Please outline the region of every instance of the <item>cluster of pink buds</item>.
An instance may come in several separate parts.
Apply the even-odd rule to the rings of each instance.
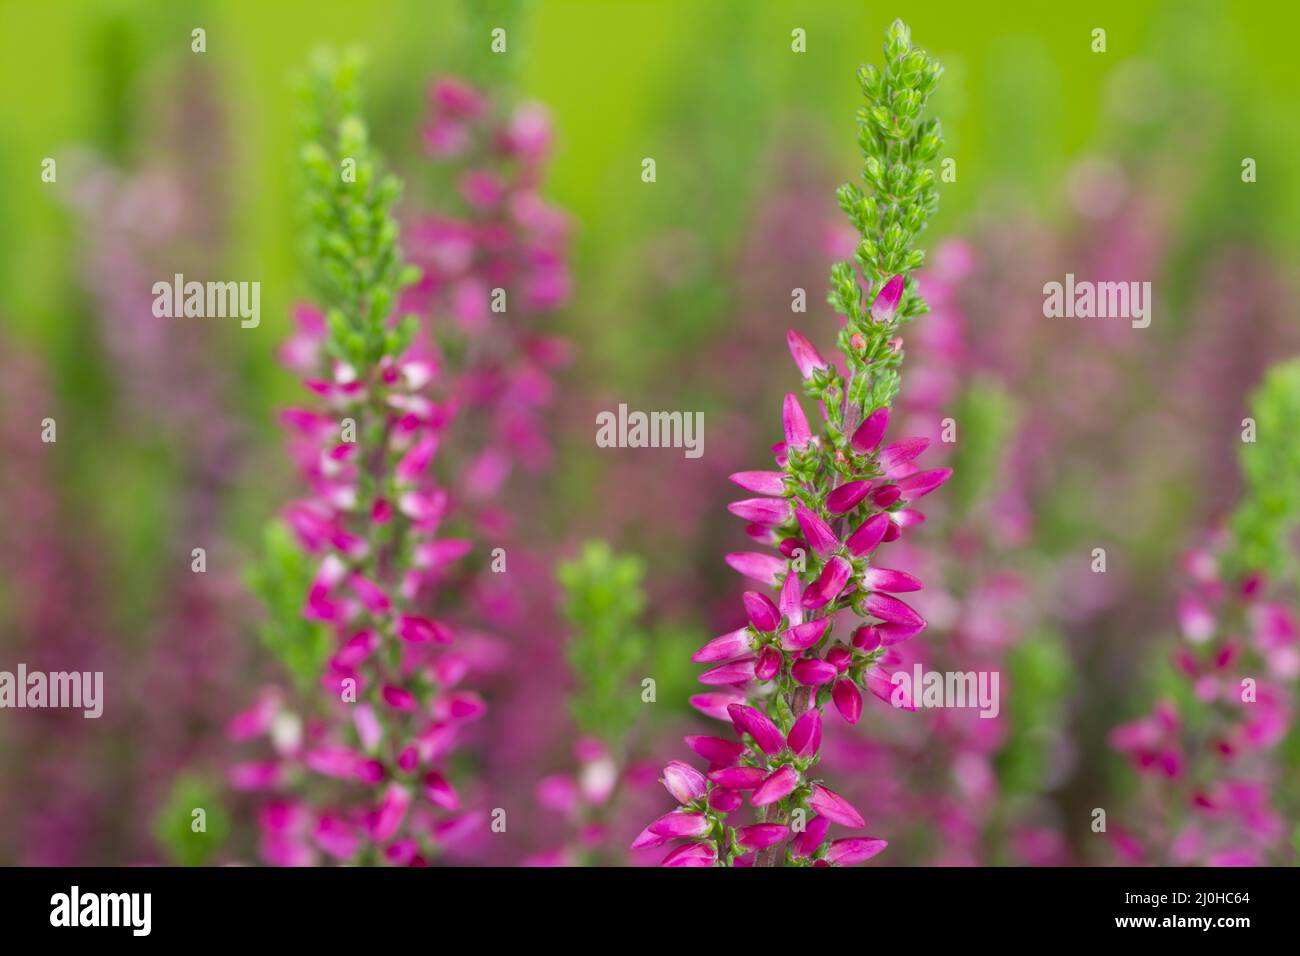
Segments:
[[[569,823],[574,831],[571,842],[533,855],[524,861],[525,866],[570,866],[598,850],[607,838],[607,828],[600,818],[610,804],[621,782],[619,767],[606,746],[596,738],[580,737],[573,748],[577,772],[551,774],[538,782],[535,795],[539,806]]]
[[[1162,699],[1151,714],[1113,729],[1110,745],[1127,756],[1144,779],[1147,817],[1142,835],[1126,827],[1110,827],[1112,843],[1122,857],[1133,862],[1172,864],[1264,865],[1285,841],[1285,821],[1274,807],[1273,792],[1282,782],[1270,753],[1290,730],[1293,689],[1300,672],[1300,628],[1290,607],[1265,598],[1265,578],[1254,572],[1229,581],[1220,572],[1219,548],[1215,544],[1189,553],[1183,565],[1191,584],[1178,603],[1178,617],[1183,643],[1174,656],[1174,671],[1185,684],[1177,702]]]
[[[457,816],[461,800],[440,769],[465,725],[485,712],[479,695],[458,688],[468,662],[446,648],[454,637],[451,625],[426,613],[450,567],[471,550],[471,541],[439,534],[450,500],[430,469],[450,415],[424,394],[437,372],[431,359],[408,356],[382,362],[367,376],[339,361],[327,362],[327,376],[307,378],[306,387],[323,398],[323,409],[290,409],[282,416],[295,438],[292,448],[311,495],[291,504],[284,513],[302,548],[319,562],[302,614],[328,628],[337,642],[320,678],[328,709],[303,720],[284,707],[281,694],[268,694],[232,722],[229,735],[237,740],[266,735],[274,743],[275,757],[238,765],[230,778],[238,788],[318,793],[323,780],[332,783],[319,807],[304,796],[284,796],[269,803],[262,815],[264,857],[277,864],[311,863],[320,855],[351,863],[377,854],[390,863],[415,864],[427,861],[437,846],[473,823],[473,817]],[[286,353],[299,369],[318,367],[325,326],[319,314],[305,308],[298,311],[300,333]],[[374,446],[339,440],[339,422],[354,421],[381,439]]]
[[[730,510],[747,521],[749,535],[777,551],[733,553],[726,560],[740,574],[777,591],[776,600],[758,590],[742,595],[749,624],[706,643],[692,659],[714,665],[699,678],[703,683],[720,689],[691,698],[702,714],[731,722],[737,739],[691,735],[686,744],[709,764],[706,773],[678,761],[665,768],[664,784],[681,805],[646,828],[632,846],[638,848],[688,839],[665,858],[664,865],[776,865],[784,844],[785,861],[806,865],[849,864],[867,860],[885,848],[884,840],[858,837],[827,838],[832,824],[858,830],[866,825],[858,811],[817,777],[824,705],[831,702],[844,720],[855,725],[862,715],[862,689],[893,705],[915,709],[888,669],[898,658],[892,647],[921,633],[927,622],[896,594],[919,590],[922,583],[910,574],[874,564],[876,551],[925,519],[912,505],[948,479],[951,469],[921,470],[916,463],[929,440],[911,437],[884,445],[890,409],[876,408],[844,436],[835,426],[853,417],[850,407],[826,415],[827,434],[814,437],[798,396],[789,394],[783,408],[784,441],[773,447],[779,471],[748,471],[732,475],[733,483],[760,496],[732,503]],[[796,366],[823,403],[844,393],[841,379],[805,337],[791,330],[788,341]],[[876,294],[870,311],[883,323],[893,318],[904,289],[904,277],[896,274]],[[746,794],[759,819],[739,826],[733,816],[744,807]]]
[[[798,395],[786,394],[783,405],[784,441],[773,446],[778,470],[737,472],[731,481],[757,496],[733,503],[729,510],[748,522],[749,536],[778,552],[735,552],[726,558],[733,570],[775,591],[777,599],[756,590],[743,595],[749,624],[707,643],[693,659],[714,665],[700,679],[720,689],[691,698],[695,707],[708,716],[730,721],[738,739],[692,735],[686,743],[709,764],[706,773],[676,761],[665,770],[664,782],[680,807],[655,821],[636,838],[634,848],[687,839],[667,855],[664,865],[844,865],[865,861],[885,849],[885,840],[859,837],[828,838],[831,825],[864,828],[861,813],[817,777],[825,706],[830,702],[850,725],[861,719],[863,689],[899,708],[916,709],[889,669],[902,661],[895,647],[925,629],[923,616],[896,595],[921,589],[914,575],[874,564],[874,552],[925,519],[912,505],[949,478],[950,468],[922,470],[916,463],[929,439],[911,438],[884,444],[892,402],[899,393],[904,324],[928,310],[910,275],[925,259],[912,245],[939,203],[932,164],[943,142],[937,119],[923,119],[923,110],[942,73],[942,65],[912,46],[907,26],[896,20],[886,32],[884,68],[865,66],[857,74],[867,105],[858,115],[866,190],[850,183],[838,189],[838,203],[860,236],[853,261],[833,265],[828,300],[845,319],[837,339],[840,365],[827,362],[808,339],[792,329],[786,339],[808,396],[817,401],[822,425],[815,436]],[[738,818],[747,794],[758,818],[747,825]]]
[[[282,355],[315,397],[313,406],[284,411],[292,452],[309,495],[286,508],[285,518],[315,572],[298,608],[281,608],[285,626],[308,624],[288,659],[300,663],[315,634],[324,631],[330,643],[314,692],[298,714],[276,693],[266,695],[229,726],[234,740],[269,736],[275,755],[235,766],[229,778],[240,789],[272,792],[261,813],[263,857],[274,863],[313,863],[322,858],[352,863],[425,864],[478,826],[478,814],[461,812],[461,799],[442,769],[464,728],[486,712],[482,697],[459,686],[471,666],[465,655],[448,650],[456,631],[451,622],[461,601],[455,566],[473,549],[470,539],[445,533],[456,502],[434,464],[458,410],[454,400],[440,400],[435,390],[447,376],[442,355],[417,340],[417,317],[392,315],[401,288],[417,278],[403,262],[393,210],[401,184],[380,172],[360,117],[356,115],[355,69],[323,56],[311,78],[317,112],[301,154],[311,197],[309,231],[325,311],[298,310],[299,331]],[[342,156],[355,163],[356,177],[338,176]]]
[[[470,431],[481,439],[481,446],[457,452],[468,459],[461,494],[479,503],[494,498],[517,460],[533,471],[546,467],[552,455],[540,420],[555,395],[552,373],[569,359],[568,344],[538,327],[538,320],[566,304],[572,287],[568,264],[570,217],[540,196],[552,139],[549,117],[540,105],[525,103],[503,116],[487,95],[452,77],[436,79],[430,88],[431,115],[424,130],[425,151],[452,175],[464,208],[459,215],[447,210],[410,217],[403,230],[404,250],[423,275],[402,294],[402,309],[438,320],[441,350],[457,374],[458,403],[478,417]]]

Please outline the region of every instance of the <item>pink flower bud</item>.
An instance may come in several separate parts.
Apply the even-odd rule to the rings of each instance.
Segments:
[[[678,803],[684,805],[689,804],[703,796],[707,789],[707,780],[697,769],[679,761],[670,761],[664,768],[662,782]]]
[[[873,838],[845,838],[832,841],[824,858],[835,865],[845,866],[866,861],[877,855],[887,847],[887,841]]]
[[[901,571],[875,567],[865,569],[860,579],[862,588],[866,590],[900,593],[921,590],[923,586],[921,581],[912,575]]]
[[[753,767],[729,767],[711,771],[708,776],[717,786],[730,790],[751,790],[759,786],[767,776],[767,772],[763,768]]]
[[[755,629],[762,632],[771,632],[776,630],[780,623],[781,615],[776,605],[766,595],[752,591],[745,591],[742,597],[748,617]]]
[[[872,488],[872,482],[864,480],[849,482],[834,489],[827,496],[826,501],[827,509],[834,515],[844,514],[852,510],[865,498]]]
[[[789,837],[789,827],[783,824],[754,824],[740,829],[736,831],[737,842],[745,849],[754,850],[761,850],[774,845]]]
[[[828,367],[826,362],[811,343],[803,335],[791,329],[787,334],[787,342],[790,352],[799,371],[803,378],[808,379],[812,377],[815,371],[823,370]]]
[[[882,541],[891,523],[889,516],[883,513],[874,515],[866,520],[845,542],[846,549],[856,557],[863,557],[875,549]]]
[[[840,795],[820,785],[814,785],[809,800],[809,806],[820,815],[842,825],[855,828],[866,826],[864,820],[855,808]]]
[[[754,645],[754,637],[748,628],[742,628],[720,636],[707,643],[692,656],[691,660],[697,663],[711,663],[732,660],[750,653]]]
[[[753,680],[755,676],[755,659],[751,657],[744,659],[722,664],[707,671],[699,676],[699,681],[704,684],[713,686],[737,684]]]
[[[832,698],[836,708],[846,722],[852,725],[856,724],[860,718],[862,703],[861,693],[851,679],[844,678],[836,682],[832,692]]]
[[[851,447],[860,454],[870,454],[878,447],[887,429],[890,417],[890,411],[888,407],[884,406],[873,411],[856,430],[851,439]]]
[[[735,763],[746,749],[742,743],[712,736],[686,736],[685,741],[687,746],[702,758],[716,765],[727,766]]]
[[[778,769],[766,777],[754,791],[750,799],[752,805],[758,807],[777,802],[790,794],[798,784],[799,776],[792,766],[787,765]]]
[[[710,793],[707,801],[709,808],[719,813],[730,813],[739,808],[743,803],[743,796],[739,791],[723,789],[716,786]]]
[[[780,731],[767,715],[752,707],[741,704],[732,704],[727,710],[738,733],[748,733],[766,754],[778,754],[784,747],[785,743],[784,738]]]
[[[837,675],[836,668],[826,661],[816,658],[802,658],[794,663],[792,667],[792,675],[797,683],[806,686],[818,686],[833,681]]]
[[[876,296],[871,307],[872,320],[877,323],[886,323],[892,321],[897,311],[904,289],[904,276],[898,273],[888,280]]]
[[[729,476],[729,480],[740,487],[758,494],[772,496],[781,496],[785,490],[785,476],[783,472],[775,471],[748,471],[735,473]]]
[[[775,647],[767,646],[761,650],[755,665],[755,677],[759,680],[773,680],[780,672],[783,661],[783,656]]]
[[[797,397],[793,394],[786,394],[783,405],[783,425],[787,448],[795,450],[802,449],[811,442],[811,433],[807,419]]]
[[[799,525],[806,539],[817,553],[824,556],[839,547],[839,540],[827,524],[817,515],[802,505],[795,508],[795,514]]]
[[[848,580],[852,567],[846,560],[837,555],[830,558],[817,580],[805,590],[801,603],[805,609],[817,609],[825,606],[838,597]]]
[[[815,708],[811,708],[798,718],[794,723],[787,738],[788,745],[793,754],[798,757],[809,757],[817,753],[820,748],[822,727],[821,712]]]
[[[687,867],[691,868],[712,867],[717,861],[717,853],[715,844],[707,842],[695,842],[686,844],[671,851],[661,863],[661,867]]]
[[[924,437],[914,437],[895,442],[881,449],[877,460],[886,473],[892,476],[903,466],[910,462],[920,455],[929,446],[929,439]]]
[[[712,825],[706,814],[676,810],[664,815],[650,825],[651,832],[669,838],[704,836]]]

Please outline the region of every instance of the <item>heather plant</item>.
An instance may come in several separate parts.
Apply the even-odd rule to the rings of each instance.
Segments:
[[[1000,691],[997,715],[951,706],[883,714],[876,732],[867,739],[836,723],[826,731],[821,764],[847,779],[843,794],[891,834],[891,860],[938,865],[978,865],[1008,860],[1039,863],[1060,861],[1062,842],[1038,798],[1055,768],[1049,752],[1061,736],[1056,726],[1068,670],[1059,638],[1041,625],[1035,630],[1034,588],[1023,549],[1033,530],[1016,484],[1010,454],[1019,416],[1013,397],[968,361],[973,334],[961,293],[978,263],[978,253],[962,240],[942,242],[919,277],[930,311],[910,339],[908,385],[895,408],[907,430],[935,441],[936,462],[953,466],[954,476],[929,516],[927,530],[946,543],[943,549],[926,548],[915,540],[894,545],[890,562],[930,583],[916,598],[915,608],[930,623],[926,641],[892,645],[890,665],[911,674],[918,665],[926,671],[998,674]]]
[[[437,351],[445,372],[433,385],[438,401],[455,410],[457,427],[449,432],[440,458],[457,463],[443,478],[473,536],[491,544],[490,551],[470,559],[453,585],[475,627],[466,629],[462,646],[478,684],[495,699],[480,732],[483,777],[496,793],[527,794],[544,769],[548,745],[565,731],[563,709],[555,706],[555,688],[566,680],[552,556],[533,542],[553,540],[545,503],[546,477],[554,457],[550,442],[551,410],[560,392],[554,378],[569,359],[570,345],[555,332],[558,314],[571,297],[569,216],[542,195],[555,136],[545,107],[535,102],[515,103],[498,90],[487,90],[458,76],[442,75],[430,82],[420,144],[426,161],[416,181],[434,184],[428,200],[409,204],[403,215],[403,244],[422,277],[403,291],[399,306],[422,317],[416,342]],[[510,839],[492,841],[499,863],[519,858],[515,837],[535,831],[531,805],[511,805]]]
[[[825,705],[831,702],[849,724],[860,720],[863,688],[898,706],[914,707],[885,666],[890,647],[920,634],[926,621],[894,594],[920,589],[919,579],[872,563],[872,553],[924,519],[911,505],[948,479],[949,469],[921,471],[914,462],[929,442],[910,438],[883,445],[893,401],[899,391],[903,325],[926,310],[911,273],[923,263],[923,253],[912,246],[938,205],[932,163],[942,143],[938,120],[920,118],[943,68],[923,52],[912,48],[906,26],[897,20],[886,33],[884,68],[864,67],[858,77],[867,102],[858,115],[866,189],[848,184],[839,190],[838,201],[861,237],[854,263],[841,262],[833,268],[830,302],[846,320],[838,340],[844,371],[828,363],[802,334],[791,330],[787,341],[807,394],[818,402],[824,422],[815,437],[798,396],[788,393],[783,404],[784,442],[774,446],[779,471],[739,472],[732,482],[761,496],[733,503],[730,510],[747,521],[749,535],[780,554],[735,552],[726,559],[735,571],[776,591],[777,601],[757,590],[743,596],[749,625],[707,643],[692,659],[714,665],[699,679],[722,689],[694,697],[691,703],[708,716],[730,721],[740,739],[688,736],[687,744],[710,764],[707,773],[674,760],[664,770],[664,784],[681,806],[648,825],[632,845],[638,848],[687,839],[663,859],[667,866],[848,864],[872,858],[886,847],[881,839],[850,837],[826,841],[831,824],[859,829],[866,825],[857,810],[816,775]],[[746,826],[732,821],[747,793],[760,818]]]
[[[93,557],[103,545],[95,530],[76,523],[62,484],[57,427],[68,421],[41,357],[7,337],[0,341],[6,364],[0,380],[0,646],[6,650],[4,668],[11,671],[18,661],[43,671],[102,670],[110,687],[127,671],[118,642],[99,639],[108,631],[111,601]],[[130,780],[102,757],[104,743],[125,732],[124,710],[109,702],[101,719],[86,721],[79,712],[67,709],[4,709],[4,745],[0,749],[0,767],[5,779],[23,782],[4,794],[5,813],[0,814],[0,861],[31,866],[67,866],[119,859],[125,853],[122,827],[114,823],[115,807],[129,798]],[[42,433],[55,436],[56,441],[43,442]]]
[[[1163,694],[1150,714],[1112,730],[1111,746],[1128,757],[1143,779],[1135,810],[1139,818],[1108,829],[1112,845],[1123,860],[1158,864],[1263,865],[1295,862],[1285,820],[1294,813],[1295,787],[1288,781],[1286,752],[1294,738],[1295,685],[1300,676],[1300,622],[1295,611],[1294,530],[1300,511],[1300,447],[1290,430],[1300,397],[1300,363],[1294,361],[1274,368],[1254,397],[1245,428],[1259,428],[1256,434],[1243,433],[1241,460],[1245,483],[1244,498],[1225,528],[1215,529],[1181,563],[1185,584],[1176,608],[1181,642],[1162,684]]]
[[[636,556],[615,554],[605,541],[588,541],[576,558],[560,563],[556,572],[564,594],[564,613],[571,632],[564,649],[574,685],[568,699],[576,740],[573,747],[574,772],[550,774],[537,784],[537,802],[566,821],[574,834],[565,844],[529,858],[529,864],[586,865],[613,862],[617,849],[609,845],[610,821],[619,813],[637,718],[645,706],[633,674],[647,646],[640,622],[646,603],[643,591],[644,563]]]
[[[82,282],[92,298],[95,334],[112,360],[108,366],[116,400],[111,404],[115,454],[140,462],[157,460],[160,446],[168,449],[165,466],[144,466],[147,486],[122,498],[134,502],[146,494],[160,501],[156,528],[134,515],[109,514],[108,520],[125,540],[120,545],[147,573],[129,576],[116,613],[128,618],[135,664],[126,720],[140,744],[127,759],[115,758],[116,771],[151,783],[131,789],[139,804],[120,818],[133,829],[133,855],[152,856],[146,822],[177,795],[153,784],[166,781],[184,767],[194,771],[220,753],[220,727],[242,662],[240,645],[232,639],[246,615],[226,530],[230,502],[248,454],[247,437],[229,409],[234,398],[234,378],[223,366],[234,357],[229,336],[213,324],[162,318],[153,313],[151,287],[156,279],[180,273],[209,274],[221,261],[227,231],[224,213],[225,126],[209,73],[193,66],[178,73],[174,93],[153,123],[146,157],[136,168],[119,169],[88,153],[77,157],[67,198],[75,216]],[[157,566],[144,564],[136,554],[159,558]],[[147,581],[147,594],[137,594],[138,581]]]
[[[605,541],[588,541],[577,558],[560,563],[556,574],[564,593],[564,613],[572,634],[566,645],[566,657],[576,685],[570,697],[571,718],[581,735],[600,738],[611,748],[620,749],[630,734],[642,707],[638,693],[629,691],[635,669],[644,654],[646,639],[639,626],[646,604],[643,588],[644,563],[635,556],[615,554]]]
[[[300,714],[284,692],[271,689],[229,726],[234,740],[269,736],[276,756],[239,765],[230,774],[238,789],[272,791],[260,812],[262,855],[271,863],[297,864],[329,859],[352,863],[426,864],[477,825],[478,815],[460,812],[462,799],[442,769],[464,727],[485,711],[481,697],[457,686],[468,670],[465,659],[447,650],[455,632],[443,615],[446,570],[470,551],[471,541],[442,535],[450,495],[433,477],[430,469],[455,410],[428,397],[440,370],[436,355],[412,348],[418,320],[413,316],[393,317],[399,291],[417,276],[403,261],[394,209],[401,185],[382,171],[358,112],[357,58],[320,56],[305,87],[308,120],[300,158],[306,178],[306,250],[325,313],[300,310],[301,332],[285,352],[319,405],[284,412],[294,456],[311,494],[288,507],[285,519],[315,567],[299,612],[330,634],[332,652]],[[279,587],[295,573],[279,548],[280,567],[260,578]],[[287,661],[299,674],[313,655],[310,650]]]

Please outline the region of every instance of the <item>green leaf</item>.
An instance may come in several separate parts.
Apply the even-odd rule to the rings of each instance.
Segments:
[[[641,709],[639,686],[634,680],[634,668],[645,659],[646,642],[638,624],[646,604],[643,590],[644,564],[639,557],[615,554],[605,541],[588,541],[577,559],[559,564],[556,575],[565,593],[564,612],[572,630],[565,652],[577,685],[571,700],[571,713],[581,732],[602,739],[613,748],[622,746]]]
[[[315,573],[313,562],[299,548],[290,530],[281,522],[272,522],[265,527],[262,556],[246,571],[246,583],[266,607],[268,612],[259,632],[262,642],[284,666],[298,688],[304,692],[315,686],[325,662],[333,648],[328,630],[302,616],[303,602]]]
[[[1245,486],[1241,501],[1231,519],[1236,548],[1227,561],[1231,571],[1237,575],[1250,571],[1261,571],[1278,580],[1291,577],[1296,569],[1291,536],[1300,517],[1300,438],[1295,423],[1300,420],[1300,359],[1273,366],[1251,399],[1250,406],[1254,427],[1254,441],[1242,441],[1239,458]]]

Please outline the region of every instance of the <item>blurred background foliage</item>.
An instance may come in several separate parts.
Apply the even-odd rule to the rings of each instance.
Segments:
[[[307,287],[297,252],[296,108],[291,77],[321,44],[367,51],[366,111],[372,133],[414,204],[440,203],[448,185],[419,152],[428,80],[451,71],[504,96],[545,103],[558,140],[545,193],[574,217],[576,297],[555,328],[579,347],[567,378],[546,522],[568,558],[585,535],[604,535],[644,563],[591,546],[561,572],[577,631],[597,612],[636,631],[623,646],[611,630],[572,650],[578,671],[591,672],[582,654],[619,651],[618,673],[639,679],[630,650],[656,678],[663,726],[687,719],[691,649],[720,629],[712,602],[735,598],[717,546],[743,547],[742,531],[725,516],[726,476],[709,469],[709,449],[724,448],[742,467],[761,467],[777,421],[775,399],[793,384],[782,341],[792,283],[808,288],[807,332],[829,342],[823,296],[832,256],[823,248],[777,249],[787,282],[767,295],[762,257],[780,244],[762,229],[760,212],[784,191],[807,197],[794,217],[834,225],[833,186],[855,176],[856,66],[877,55],[882,29],[898,13],[949,71],[933,104],[958,167],[930,236],[969,235],[979,255],[984,225],[1025,217],[1065,235],[1066,256],[1086,254],[1088,230],[1071,195],[1081,160],[1100,155],[1168,199],[1167,235],[1156,270],[1158,335],[1191,338],[1204,281],[1221,249],[1242,245],[1293,263],[1300,243],[1300,180],[1291,167],[1300,150],[1300,66],[1293,50],[1297,13],[1280,4],[1106,0],[1076,5],[1020,0],[988,7],[952,0],[896,8],[841,0],[674,0],[461,2],[303,0],[158,3],[143,1],[0,3],[0,360],[30,352],[46,365],[60,433],[53,478],[69,520],[95,542],[105,613],[125,642],[141,641],[159,612],[160,580],[190,556],[168,551],[191,479],[168,431],[132,412],[84,275],[84,222],[68,206],[83,153],[125,173],[184,152],[185,138],[212,134],[221,147],[204,176],[224,220],[205,267],[213,275],[262,283],[260,328],[222,330],[211,357],[230,371],[218,414],[238,423],[251,451],[222,500],[227,566],[239,570],[259,550],[274,555],[247,580],[266,605],[288,612],[311,572],[280,532],[262,528],[293,487],[274,413],[299,395],[274,358]],[[1056,729],[1073,721],[1081,755],[1065,805],[1090,807],[1106,789],[1102,738],[1138,685],[1110,678],[1153,615],[1109,618],[1112,640],[1075,641],[1068,609],[1063,623],[1046,616],[1006,664],[1027,705],[1015,711],[997,769],[1011,793],[1048,787]],[[593,412],[618,403],[705,411],[706,458],[638,459],[656,485],[692,484],[705,499],[683,529],[605,499],[617,466],[592,443]],[[978,514],[999,481],[997,460],[1036,396],[1010,376],[974,379],[956,406],[969,438],[956,449],[955,516]],[[1147,598],[1196,529],[1235,504],[1185,479],[1152,471],[1153,519],[1131,526],[1115,569]],[[1029,568],[1079,549],[1092,515],[1081,488],[1091,478],[1059,461],[1052,494],[1035,500],[1038,554],[1020,555]],[[210,785],[184,776],[161,802],[156,834],[176,860],[203,862],[211,843],[187,837],[184,807]],[[1277,517],[1293,500],[1277,490],[1237,516],[1259,560],[1281,567]],[[1127,409],[1175,407],[1190,381],[1145,375],[1141,358],[1126,368]],[[283,614],[260,628],[269,645],[292,647],[294,677],[306,685],[326,648],[306,621],[297,635],[276,628]],[[1245,460],[1252,479],[1294,466],[1294,448],[1263,442]],[[1262,399],[1260,424],[1273,434],[1294,424],[1295,388]],[[210,107],[163,120],[195,75],[210,92]],[[605,714],[577,699],[579,723],[631,725],[630,714]],[[1062,276],[1026,270],[1022,292],[1032,307],[1042,282]],[[508,54],[488,53],[488,30],[506,27]],[[230,625],[251,647],[260,617]],[[1014,336],[1016,327],[988,324],[970,336]],[[41,182],[43,158],[58,159],[59,182]],[[1216,453],[1234,473],[1235,446],[1225,437]],[[1258,182],[1241,183],[1242,158],[1258,162]],[[807,53],[791,53],[792,29],[806,30]],[[206,53],[190,52],[193,28],[206,30]],[[644,157],[656,159],[657,182],[640,181]],[[1250,352],[1250,327],[1224,347]],[[1091,52],[1093,29],[1106,30],[1106,53]],[[612,574],[627,585],[607,595],[600,583]],[[1167,621],[1172,598],[1152,599]]]

